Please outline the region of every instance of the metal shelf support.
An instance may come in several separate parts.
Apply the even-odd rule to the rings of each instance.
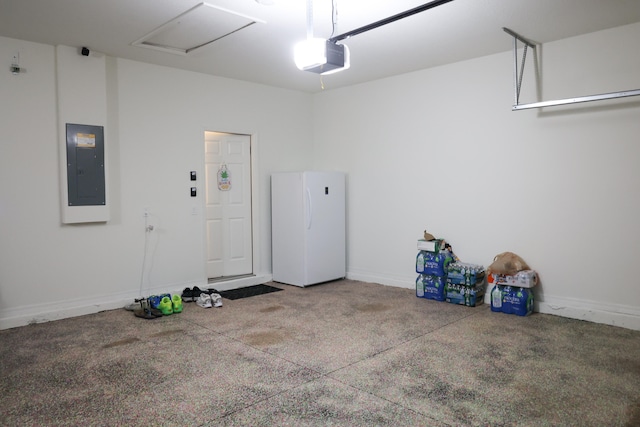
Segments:
[[[516,111],[535,108],[539,108],[563,105],[620,98],[640,95],[640,89],[629,90],[623,91],[577,97],[523,104],[519,103],[520,92],[526,59],[527,48],[533,48],[535,53],[536,44],[513,31],[503,26],[503,30],[514,38],[514,81],[515,103],[512,107],[512,111]],[[518,41],[524,44],[523,54],[521,64],[519,62],[517,53]],[[517,68],[520,64],[520,70]]]

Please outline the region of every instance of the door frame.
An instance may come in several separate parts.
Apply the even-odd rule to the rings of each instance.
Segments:
[[[258,168],[257,150],[258,140],[258,133],[236,130],[229,130],[216,126],[208,126],[203,128],[200,135],[201,145],[201,176],[205,177],[205,159],[204,150],[205,132],[215,132],[233,134],[246,135],[250,137],[251,202],[252,246],[252,267],[253,275],[236,278],[223,279],[215,282],[215,288],[220,291],[228,290],[260,284],[271,281],[271,275],[263,272],[265,268],[262,264],[261,233],[259,217],[260,207]],[[206,214],[206,199],[202,196],[201,200],[202,258],[202,273],[204,277],[204,287],[213,287],[208,285],[207,263]],[[206,194],[207,180],[203,178],[204,186],[201,190],[202,194]]]

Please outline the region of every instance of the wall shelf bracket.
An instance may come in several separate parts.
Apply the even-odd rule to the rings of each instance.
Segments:
[[[523,104],[519,103],[520,92],[526,59],[527,50],[529,47],[535,50],[536,44],[506,27],[502,27],[504,31],[513,37],[514,41],[514,82],[515,102],[512,107],[512,111],[572,104],[585,102],[606,100],[640,95],[640,89],[629,90],[593,95],[584,96],[555,100]],[[522,42],[524,46],[521,63],[519,60],[517,49],[518,49],[518,41]]]

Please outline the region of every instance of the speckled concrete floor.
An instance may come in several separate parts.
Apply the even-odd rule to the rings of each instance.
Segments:
[[[209,426],[219,425],[282,426],[640,426],[640,332],[539,314],[524,318],[491,312],[487,306],[470,308],[416,298],[411,290],[345,280],[304,288],[275,284],[285,291],[232,301],[225,299],[223,308],[203,309],[189,302],[182,313],[153,320],[139,319],[125,309],[0,331],[0,426],[141,426],[156,425]]]

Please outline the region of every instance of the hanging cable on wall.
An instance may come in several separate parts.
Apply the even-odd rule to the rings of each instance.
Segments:
[[[144,241],[143,254],[140,277],[139,294],[139,298],[135,298],[135,303],[127,306],[125,308],[134,312],[135,316],[140,318],[151,319],[157,318],[157,314],[154,314],[148,296],[150,290],[149,283],[148,271],[150,271],[153,265],[153,260],[156,245],[152,245],[152,251],[149,257],[149,253],[151,234],[155,227],[149,221],[150,214],[148,208],[144,208],[144,214],[145,236]],[[150,264],[147,263],[147,258],[150,258]],[[145,296],[145,288],[147,292],[147,296]]]
[[[331,21],[332,25],[332,31],[330,37],[330,38],[334,36],[337,23],[337,17],[338,13],[337,8],[337,0],[332,0],[332,17]]]

